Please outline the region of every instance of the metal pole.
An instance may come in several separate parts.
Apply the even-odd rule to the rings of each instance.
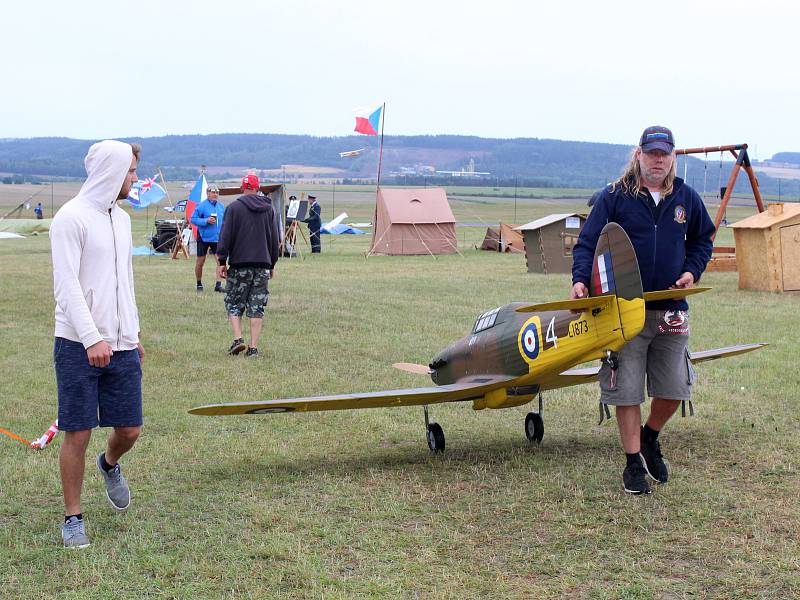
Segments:
[[[382,153],[384,138],[385,112],[385,107],[386,103],[384,101],[381,116],[381,135],[379,156],[379,160],[377,176],[377,187],[381,186],[380,185],[380,181],[382,161]]]
[[[54,185],[52,181],[50,186],[51,188],[51,218],[55,217],[54,216],[54,191],[53,187]]]
[[[333,185],[333,190],[332,211],[332,218],[335,218],[336,213],[335,212],[335,195],[336,181],[334,178]]]
[[[513,222],[516,223],[517,221],[517,177],[515,174],[515,179],[514,200],[514,218]]]

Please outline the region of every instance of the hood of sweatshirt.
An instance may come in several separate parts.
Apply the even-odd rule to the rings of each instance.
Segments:
[[[114,140],[106,140],[92,144],[85,158],[84,162],[87,173],[87,178],[79,191],[78,196],[102,212],[106,212],[114,206],[132,162],[133,156],[131,145],[126,143]]]
[[[254,194],[248,194],[240,197],[239,199],[250,211],[259,213],[260,212],[266,212],[271,203],[267,196]]]

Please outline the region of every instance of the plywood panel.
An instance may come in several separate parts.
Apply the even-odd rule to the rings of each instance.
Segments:
[[[780,228],[781,259],[782,275],[782,291],[800,291],[800,224]]]
[[[734,229],[736,252],[736,261],[739,274],[739,289],[770,290],[770,276],[767,252],[766,231],[757,229]]]

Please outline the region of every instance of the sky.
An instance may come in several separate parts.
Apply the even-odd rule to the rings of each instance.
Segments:
[[[84,139],[235,132],[343,136],[352,133],[354,109],[385,105],[385,135],[455,134],[505,138],[532,137],[635,145],[644,127],[658,123],[672,128],[679,148],[749,143],[751,157],[764,160],[781,151],[800,151],[797,118],[800,95],[797,42],[800,3],[785,1],[704,0],[660,2],[596,1],[366,1],[145,0],[128,4],[96,0],[74,2],[31,0],[5,3],[2,10],[0,138],[62,136]]]

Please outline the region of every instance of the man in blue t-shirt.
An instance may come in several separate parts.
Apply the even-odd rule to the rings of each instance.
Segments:
[[[203,291],[202,276],[203,268],[207,254],[211,253],[215,261],[215,271],[218,264],[216,257],[217,247],[225,210],[224,205],[218,201],[219,193],[218,186],[211,184],[207,189],[208,198],[200,203],[192,214],[191,223],[198,227],[197,254],[195,267],[196,281],[196,288],[198,292]],[[216,276],[215,292],[223,292],[220,276]]]

